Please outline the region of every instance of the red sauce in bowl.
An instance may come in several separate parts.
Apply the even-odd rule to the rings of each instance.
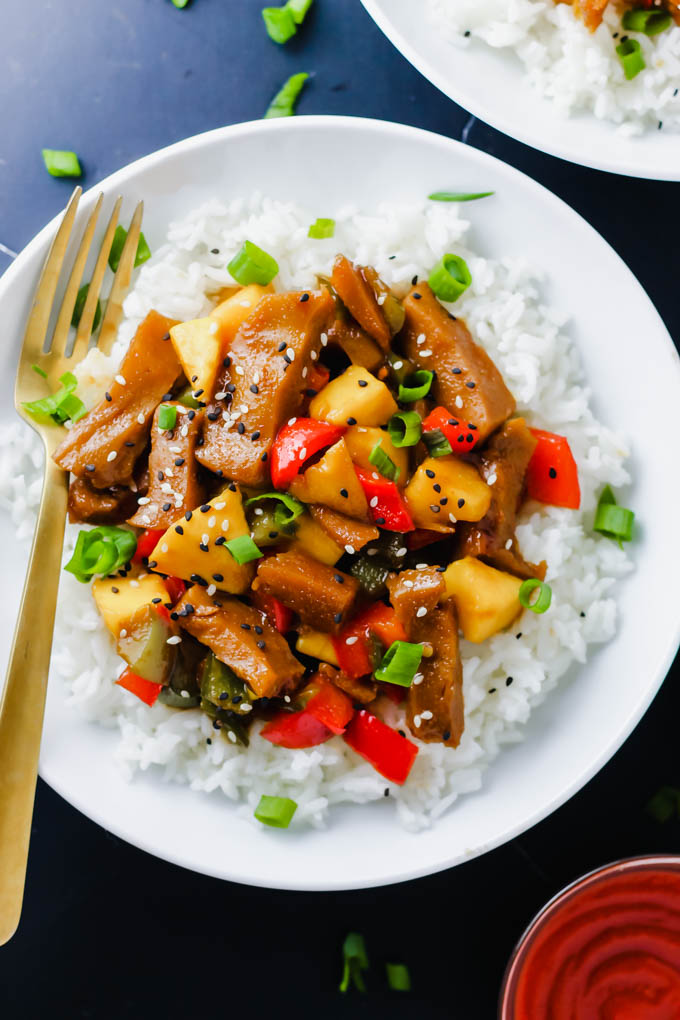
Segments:
[[[580,880],[559,894],[536,918],[518,946],[508,968],[501,1001],[500,1020],[680,1020],[680,857],[639,858],[611,865]]]

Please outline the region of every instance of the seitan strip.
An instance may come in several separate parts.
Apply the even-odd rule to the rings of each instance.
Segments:
[[[311,516],[315,522],[319,524],[326,534],[341,547],[351,546],[355,552],[363,548],[366,544],[379,538],[380,533],[377,527],[346,516],[324,505],[318,504],[308,507]]]
[[[263,559],[259,564],[254,588],[274,597],[298,614],[302,622],[317,630],[333,634],[338,633],[352,612],[359,587],[358,580],[334,568],[293,550]]]
[[[116,525],[125,521],[137,505],[137,494],[125,486],[117,486],[102,490],[94,489],[86,480],[72,476],[69,487],[68,503],[69,521],[73,523],[82,523]]]
[[[377,342],[383,351],[388,351],[391,341],[391,332],[385,316],[378,302],[373,288],[362,271],[362,267],[353,265],[344,255],[338,255],[334,264],[331,279],[332,286],[352,316],[366,333]]]
[[[320,662],[317,673],[350,696],[354,702],[363,705],[368,704],[376,698],[378,690],[377,685],[374,681],[363,678],[354,679],[349,677],[343,672],[326,663]]]

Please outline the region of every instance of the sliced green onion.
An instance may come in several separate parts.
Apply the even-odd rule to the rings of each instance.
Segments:
[[[73,327],[77,328],[80,322],[89,290],[89,283],[86,283],[79,289],[74,306],[71,323]],[[101,305],[98,298],[96,306],[92,329],[93,333],[97,329],[102,315]]]
[[[173,5],[178,9],[182,9],[186,7],[189,1],[190,0],[172,0]]]
[[[261,10],[267,33],[272,40],[279,44],[284,44],[297,33],[297,26],[292,13],[286,4],[284,7],[267,7]]]
[[[400,402],[409,403],[423,398],[428,394],[434,377],[434,373],[428,370],[420,370],[416,371],[405,378],[403,382],[399,384],[398,399]]]
[[[496,193],[491,191],[480,193],[465,193],[457,192],[442,191],[433,193],[428,196],[429,200],[445,202],[464,202],[477,200],[494,195]]]
[[[34,363],[31,367],[32,367],[33,371],[47,380],[47,374],[41,367]]]
[[[262,553],[258,547],[249,535],[243,535],[226,542],[226,547],[239,565],[243,565],[256,559],[262,557]]]
[[[65,420],[70,419],[74,424],[88,412],[85,405],[74,393],[68,393],[60,400],[59,407],[59,413],[63,415]]]
[[[434,458],[445,456],[450,454],[454,451],[448,439],[440,429],[432,429],[423,433],[422,439],[428,450],[429,455]]]
[[[627,80],[631,80],[637,76],[646,66],[639,41],[634,39],[627,39],[616,46],[616,52],[622,64],[624,75]]]
[[[72,557],[64,568],[75,576],[81,583],[88,583],[93,576],[113,573],[131,561],[137,547],[137,540],[134,534],[126,529],[110,526],[100,526],[90,530],[80,530]]]
[[[375,678],[380,681],[394,684],[405,687],[410,687],[419,667],[423,652],[422,645],[398,640],[393,642],[385,654],[379,667],[375,672]]]
[[[623,507],[618,506],[614,493],[610,486],[606,485],[600,496],[593,525],[593,530],[615,540],[622,542],[631,540],[635,515],[633,511]]]
[[[108,263],[111,270],[115,273],[118,267],[122,253],[127,237],[127,230],[119,225],[115,231],[108,258]],[[134,263],[135,268],[148,260],[151,256],[151,252],[143,232],[140,232]]]
[[[40,423],[47,424],[53,421],[60,425],[69,418],[75,421],[82,417],[86,412],[85,405],[74,394],[77,384],[77,380],[74,374],[66,371],[60,378],[61,387],[56,393],[22,405],[28,414]]]
[[[283,85],[273,99],[264,115],[264,119],[268,119],[291,116],[295,114],[295,105],[309,75],[307,73],[301,72],[290,77]]]
[[[343,944],[343,958],[344,962],[342,978],[338,989],[345,994],[352,983],[360,992],[365,992],[366,988],[362,972],[368,969],[369,963],[363,936],[357,933],[349,933]]]
[[[248,506],[264,500],[276,500],[281,505],[277,505],[274,516],[275,522],[280,528],[289,525],[303,513],[304,509],[303,503],[291,496],[285,493],[275,492],[266,492],[268,493],[259,494],[248,499],[244,505]]]
[[[388,433],[394,447],[399,448],[415,446],[420,439],[422,431],[422,419],[416,411],[404,411],[393,414],[388,423]]]
[[[286,7],[291,13],[297,25],[302,24],[314,0],[287,0]]]
[[[401,472],[389,456],[382,448],[380,441],[373,448],[369,455],[369,462],[385,477],[392,481],[396,482]]]
[[[177,407],[164,404],[160,406],[158,416],[158,427],[163,430],[170,430],[175,428],[177,420]]]
[[[335,220],[328,218],[317,218],[316,222],[309,227],[308,234],[308,238],[316,239],[333,238],[335,230]]]
[[[552,598],[552,591],[549,585],[545,582],[537,578],[531,578],[524,581],[520,587],[518,595],[521,604],[523,608],[528,609],[537,614],[542,614],[546,612],[550,606]],[[532,601],[533,592],[538,590],[538,596]]]
[[[652,818],[659,823],[663,824],[668,822],[674,817],[680,817],[680,789],[670,786],[665,785],[660,788],[648,802],[645,809]]]
[[[622,19],[622,27],[627,30],[643,33],[648,36],[653,36],[666,30],[672,23],[671,15],[665,12],[641,9],[633,9],[625,12]]]
[[[454,254],[449,253],[444,255],[431,272],[428,279],[429,286],[435,295],[442,301],[451,302],[457,300],[464,291],[468,289],[472,281],[469,269],[464,259]]]
[[[228,265],[228,270],[234,279],[243,286],[254,284],[265,286],[269,284],[277,274],[279,270],[276,260],[270,255],[252,242],[246,240],[240,249]]]
[[[42,149],[42,154],[45,166],[51,176],[58,177],[78,177],[82,176],[82,170],[77,156],[75,152],[63,150]]]
[[[395,991],[411,991],[411,980],[409,971],[406,965],[387,963],[386,968],[388,984],[390,988]]]
[[[274,796],[262,795],[258,805],[254,812],[255,819],[268,826],[279,828],[288,828],[297,808],[297,803],[289,798]]]
[[[188,408],[194,409],[198,409],[205,406],[193,396],[192,386],[188,386],[178,394],[176,398],[177,402]]]

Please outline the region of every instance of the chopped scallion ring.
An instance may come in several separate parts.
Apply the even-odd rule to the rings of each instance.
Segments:
[[[411,991],[411,980],[409,971],[406,965],[387,963],[386,968],[387,978],[390,989],[397,991]]]
[[[166,404],[160,406],[158,416],[158,427],[164,430],[170,430],[175,428],[177,420],[177,408],[174,406],[164,405]]]
[[[423,645],[397,640],[395,640],[385,654],[379,667],[374,674],[377,680],[405,687],[410,687],[419,667],[423,654]]]
[[[399,386],[398,395],[399,402],[409,403],[421,399],[427,395],[431,387],[434,376],[434,373],[428,370],[419,370],[407,376]]]
[[[646,808],[647,813],[656,821],[661,824],[665,824],[673,818],[680,818],[680,788],[664,785],[658,790],[647,803]]]
[[[415,446],[420,439],[422,431],[422,419],[416,411],[404,411],[393,414],[388,423],[388,433],[393,445],[398,448]]]
[[[60,378],[61,387],[56,393],[22,405],[28,414],[40,423],[45,424],[52,422],[62,424],[69,418],[75,422],[86,413],[85,404],[74,394],[77,384],[77,380],[74,374],[66,371]]]
[[[42,154],[45,166],[51,176],[58,177],[78,177],[82,176],[82,171],[78,157],[75,152],[63,150],[42,149]]]
[[[90,530],[80,530],[72,557],[64,568],[75,576],[81,583],[88,583],[93,576],[113,573],[131,561],[137,547],[137,539],[131,531],[113,526],[100,526]]]
[[[41,367],[36,364],[34,364],[31,366],[34,372],[46,379],[47,378],[47,374]]]
[[[108,263],[111,270],[115,273],[118,267],[127,236],[127,230],[119,225],[115,231],[108,258]],[[140,232],[134,263],[135,268],[147,261],[151,256],[151,252],[143,232]]]
[[[524,581],[520,587],[518,595],[521,604],[523,608],[528,609],[537,614],[542,614],[546,612],[550,606],[552,598],[552,591],[549,585],[545,582],[537,578],[532,578]],[[533,591],[539,590],[536,598],[532,600]]]
[[[369,454],[369,462],[385,477],[394,482],[398,480],[400,474],[400,470],[382,448],[381,443],[378,441]]]
[[[328,218],[317,218],[314,224],[310,225],[308,232],[308,237],[314,239],[318,239],[333,238],[335,230],[335,220]]]
[[[289,525],[299,517],[304,512],[304,506],[300,501],[285,493],[277,492],[267,492],[252,497],[247,500],[245,505],[249,506],[264,500],[275,500],[278,504],[275,511],[274,518],[276,523],[280,528]]]
[[[293,116],[295,112],[295,104],[309,76],[306,72],[301,72],[290,77],[283,85],[270,104],[264,115],[265,119]]]
[[[286,6],[290,11],[297,25],[302,24],[314,0],[287,0]]]
[[[239,565],[245,564],[261,557],[263,554],[253,540],[249,535],[242,535],[225,542],[226,547]]]
[[[292,38],[297,32],[297,26],[293,15],[287,4],[282,7],[267,7],[261,10],[262,15],[265,25],[267,33],[271,40],[279,44],[284,44]]]
[[[448,302],[456,301],[464,291],[468,289],[472,281],[469,269],[464,259],[454,254],[449,253],[444,255],[431,272],[428,279],[429,286],[433,292],[440,300]]]
[[[622,19],[622,27],[627,30],[643,33],[648,36],[656,35],[666,30],[673,23],[670,14],[657,10],[632,9],[625,12]]]
[[[615,540],[622,542],[631,540],[635,515],[633,511],[618,505],[614,493],[610,486],[606,485],[600,496],[593,525],[593,530]]]
[[[297,809],[297,804],[293,799],[274,796],[262,795],[254,814],[255,818],[263,824],[273,827],[282,828],[288,827]]]
[[[464,202],[477,200],[494,195],[493,191],[478,193],[466,193],[443,191],[428,194],[428,199],[432,201],[453,202]]]
[[[74,307],[71,323],[74,328],[78,327],[82,316],[89,290],[89,282],[79,288]],[[94,318],[92,326],[92,332],[95,332],[101,320],[102,311],[100,302],[98,298],[96,305]]]
[[[339,990],[344,993],[348,991],[351,983],[360,991],[365,992],[366,988],[362,972],[368,969],[369,963],[363,936],[357,933],[349,933],[346,938],[343,945],[343,957],[344,961],[343,972]]]
[[[616,52],[621,62],[626,80],[631,80],[637,76],[646,66],[639,41],[634,39],[627,39],[616,46]]]
[[[253,243],[246,240],[240,249],[228,265],[228,270],[234,279],[243,286],[254,284],[265,286],[269,284],[277,274],[279,270],[278,264],[273,257]]]
[[[426,431],[423,435],[423,440],[428,450],[429,455],[434,458],[445,456],[452,453],[453,449],[449,441],[442,431],[443,430],[437,428]]]

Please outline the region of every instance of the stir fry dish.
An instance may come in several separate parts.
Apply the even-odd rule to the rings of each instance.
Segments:
[[[614,0],[556,0],[556,2],[572,3],[575,13],[591,31],[595,31],[602,22],[604,13],[607,8],[613,6],[623,11],[623,27],[632,31],[639,31],[648,34],[656,34],[670,25],[672,19],[680,24],[680,0]]]
[[[396,785],[405,783],[423,741],[457,747],[465,728],[460,637],[479,644],[513,624],[524,610],[541,614],[551,605],[545,563],[526,562],[515,533],[519,510],[527,498],[560,507],[579,508],[578,472],[566,437],[529,427],[499,370],[450,306],[470,284],[469,268],[460,256],[445,255],[426,281],[415,278],[407,293],[393,294],[371,266],[359,266],[340,254],[314,290],[276,292],[277,262],[248,241],[228,267],[237,282],[206,317],[178,323],[152,310],[140,325],[100,404],[71,414],[60,396],[41,411],[68,425],[53,459],[70,474],[69,519],[83,524],[66,569],[91,588],[93,598],[125,667],[116,682],[146,703],[204,712],[233,745],[263,739],[285,748],[310,748],[337,736]],[[603,508],[612,520],[621,516],[612,495]],[[397,706],[402,713],[397,729],[384,720]]]

